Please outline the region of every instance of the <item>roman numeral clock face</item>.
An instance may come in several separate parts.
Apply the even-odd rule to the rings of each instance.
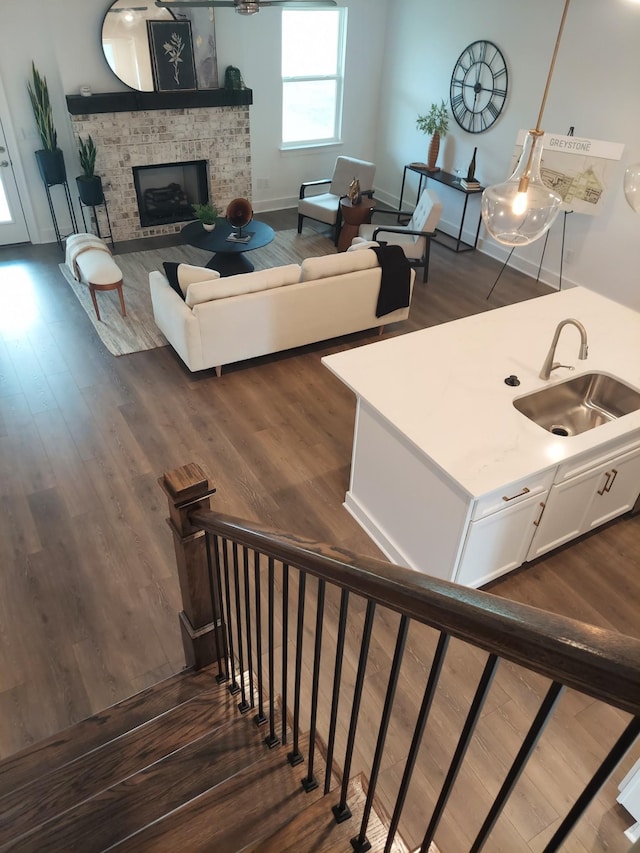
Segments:
[[[464,50],[457,61],[452,74],[450,88],[451,110],[456,121],[463,129],[471,133],[480,133],[490,128],[500,115],[506,101],[508,82],[508,74],[504,57],[496,45],[488,41],[480,40],[472,43]]]

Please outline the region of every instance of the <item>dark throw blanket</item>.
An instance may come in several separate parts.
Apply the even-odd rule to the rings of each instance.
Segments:
[[[400,308],[407,307],[410,303],[410,279],[411,267],[401,247],[397,245],[382,245],[371,249],[376,253],[381,270],[381,281],[376,310],[376,317],[380,317]]]

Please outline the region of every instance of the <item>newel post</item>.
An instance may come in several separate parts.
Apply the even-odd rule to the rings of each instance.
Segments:
[[[165,473],[158,481],[168,498],[169,514],[167,521],[173,533],[174,543],[183,608],[179,615],[180,625],[186,664],[198,669],[218,660],[218,647],[224,657],[224,627],[218,603],[211,595],[216,583],[210,583],[205,531],[191,524],[188,514],[194,509],[210,509],[210,496],[215,493],[202,469],[194,462]]]

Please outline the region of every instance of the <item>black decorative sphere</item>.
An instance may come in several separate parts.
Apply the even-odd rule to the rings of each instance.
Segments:
[[[253,210],[249,201],[244,198],[236,198],[229,203],[226,212],[226,218],[230,225],[234,227],[241,228],[248,224],[253,219]]]

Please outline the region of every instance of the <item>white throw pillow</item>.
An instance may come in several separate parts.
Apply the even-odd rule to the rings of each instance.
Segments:
[[[347,251],[348,252],[363,250],[368,249],[375,247],[379,247],[380,244],[376,241],[369,240],[359,237],[354,237],[352,243],[348,248]]]
[[[196,266],[181,262],[163,262],[164,273],[172,288],[180,295],[184,298],[190,285],[195,282],[201,282],[207,280],[216,280],[220,278],[220,274],[218,271],[205,267]]]

